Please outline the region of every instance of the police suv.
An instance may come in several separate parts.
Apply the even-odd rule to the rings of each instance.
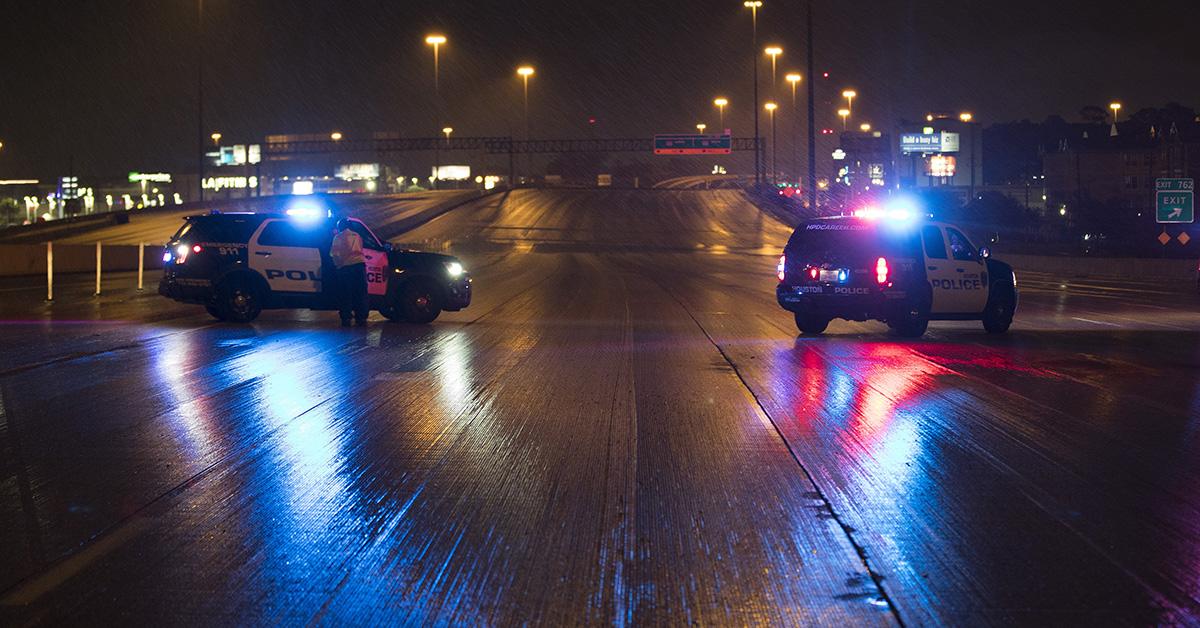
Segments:
[[[323,278],[335,276],[329,253],[336,221],[325,212],[306,209],[275,213],[217,213],[189,217],[167,245],[163,254],[164,270],[158,293],[177,301],[203,305],[212,316],[220,320],[250,322],[264,309],[285,308],[337,309],[337,286]],[[468,306],[471,299],[471,280],[459,259],[447,255],[396,249],[381,240],[361,221],[349,218],[350,228],[362,237],[370,306],[389,319],[421,323],[431,322],[443,311],[457,311]]]
[[[805,335],[821,334],[833,318],[882,321],[903,337],[921,337],[931,320],[981,320],[988,333],[1003,333],[1009,330],[1017,304],[1016,278],[1011,266],[991,258],[987,248],[976,249],[961,230],[949,224],[920,220],[905,211],[865,210],[854,215],[811,220],[800,225],[791,236],[777,267],[777,302],[793,314],[798,328]]]

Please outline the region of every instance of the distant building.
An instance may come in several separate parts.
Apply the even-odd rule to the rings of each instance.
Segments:
[[[1149,129],[1142,133],[1124,133],[1113,136],[1108,133],[1088,134],[1075,140],[1065,140],[1054,150],[1045,154],[1043,160],[1047,204],[1051,212],[1055,210],[1069,214],[1072,207],[1086,202],[1119,203],[1127,209],[1153,213],[1155,205],[1155,179],[1167,177],[1200,178],[1200,125],[1190,125],[1183,129],[1173,127],[1165,132]]]

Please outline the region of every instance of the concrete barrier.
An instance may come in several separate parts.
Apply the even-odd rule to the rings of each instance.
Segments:
[[[1018,271],[1040,272],[1058,276],[1068,277],[1141,278],[1167,280],[1184,280],[1195,281],[1197,276],[1197,260],[1189,260],[1145,258],[1103,258],[1059,256],[1009,255],[1000,250],[995,252],[996,259],[1009,263]]]

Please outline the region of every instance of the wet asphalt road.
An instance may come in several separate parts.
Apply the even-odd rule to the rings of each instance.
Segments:
[[[728,191],[515,191],[480,200],[395,239],[461,256],[475,276],[475,303],[426,327],[386,323],[376,314],[367,330],[336,328],[334,313],[271,311],[249,326],[217,324],[197,309],[130,290],[132,275],[113,277],[111,293],[93,299],[88,277],[60,279],[55,304],[42,304],[38,286],[11,279],[0,290],[0,623],[146,623],[741,624],[1031,624],[1196,623],[1200,610],[1200,300],[1188,284],[1070,279],[1021,272],[1022,307],[1009,336],[988,337],[977,323],[935,323],[919,342],[895,339],[882,324],[835,322],[823,338],[798,338],[789,315],[774,304],[774,263],[789,230]]]

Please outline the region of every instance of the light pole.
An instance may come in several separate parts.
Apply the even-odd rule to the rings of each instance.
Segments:
[[[197,92],[197,122],[198,174],[197,181],[198,199],[201,203],[204,199],[204,190],[203,186],[205,154],[203,106],[203,60],[204,56],[203,47],[203,0],[197,0],[196,46]]]
[[[789,82],[791,89],[792,106],[794,111],[796,105],[796,89],[797,85],[802,79],[801,74],[793,72],[785,75],[785,79]]]
[[[1113,124],[1116,124],[1118,120],[1118,115],[1119,111],[1122,107],[1121,103],[1117,102],[1113,102],[1109,104],[1109,108],[1112,110],[1113,118]]]
[[[771,57],[772,93],[774,96],[776,85],[776,80],[777,74],[776,70],[777,66],[777,57],[782,54],[783,51],[781,47],[777,46],[769,46],[764,49],[764,53]]]
[[[719,110],[719,123],[720,129],[723,133],[724,127],[724,109],[728,104],[728,100],[723,97],[718,97],[712,102]]]
[[[785,75],[785,80],[787,80],[791,88],[791,132],[790,132],[792,144],[792,172],[796,180],[800,180],[798,165],[798,160],[799,144],[797,140],[797,131],[796,127],[797,123],[798,115],[796,104],[796,89],[797,85],[802,79],[802,75],[796,72],[792,72]]]
[[[535,74],[535,70],[532,66],[524,65],[517,68],[516,72],[521,77],[523,84],[523,101],[524,123],[524,139],[527,143],[530,139],[529,106],[529,94],[528,90],[529,78]],[[532,157],[531,153],[526,152],[526,175],[531,177],[531,163]]]
[[[863,122],[859,127],[862,132],[866,133],[870,132],[872,128],[871,124]]]
[[[815,127],[815,92],[814,47],[814,29],[813,8],[814,0],[809,0],[806,4],[806,28],[807,32],[806,47],[806,53],[807,73],[809,77],[807,84],[807,127],[808,161],[807,168],[810,209],[816,210],[818,206],[818,200],[816,186],[816,150]]]
[[[744,0],[743,6],[751,9],[752,13],[753,87],[754,148],[755,152],[755,184],[761,183],[761,159],[759,145],[759,117],[758,78],[757,11],[763,4],[761,0]]]
[[[846,109],[852,112],[852,106],[853,100],[858,94],[853,90],[847,89],[842,92],[842,96],[847,100],[847,105]]]
[[[707,125],[703,123],[697,123],[696,127],[699,133],[703,134],[704,132],[707,127]]]
[[[441,122],[440,75],[440,46],[446,43],[447,39],[444,35],[438,34],[430,34],[425,37],[425,44],[433,46],[434,76],[435,98],[435,125]],[[432,184],[432,189],[437,189],[437,171],[440,167],[440,152],[435,148],[435,171]]]
[[[447,38],[439,34],[432,34],[425,37],[425,44],[433,46],[434,72],[435,94],[439,94],[440,90],[439,79],[439,69],[440,65],[439,56],[440,46],[447,42]]]
[[[850,114],[850,110],[845,108],[837,110],[837,114],[841,117],[844,131],[847,129],[847,120]]]
[[[340,131],[335,131],[330,134],[330,139],[335,142],[339,141],[343,139],[343,135]]]
[[[220,139],[222,138],[222,134],[218,132],[214,132],[210,136],[213,142],[214,146],[219,146]]]
[[[972,202],[975,198],[976,174],[976,139],[975,126],[973,123],[973,114],[969,112],[962,112],[959,117],[962,122],[967,125],[968,130],[970,133],[970,190],[969,197]]]
[[[771,178],[773,184],[777,179],[777,149],[775,117],[775,111],[777,108],[777,104],[773,102],[766,102],[763,107],[769,112],[771,131],[771,147],[772,151],[771,162]]]

